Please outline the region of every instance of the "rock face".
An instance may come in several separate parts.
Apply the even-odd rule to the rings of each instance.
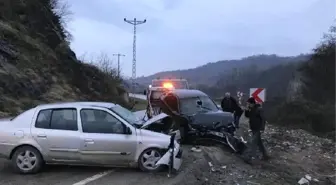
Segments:
[[[127,105],[127,100],[124,96],[117,79],[106,74],[96,67],[88,64],[83,63],[77,60],[75,53],[70,49],[67,34],[61,23],[61,14],[56,12],[57,1],[53,0],[24,0],[20,1],[2,0],[0,3],[0,116],[6,116],[20,112],[37,104],[42,103],[60,101],[74,101],[78,100],[93,101],[107,101]]]

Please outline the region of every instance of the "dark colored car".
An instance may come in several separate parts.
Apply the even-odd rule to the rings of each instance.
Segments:
[[[160,98],[160,103],[159,105],[162,111],[173,118],[173,127],[180,130],[181,138],[181,143],[190,144],[212,144],[219,143],[228,145],[236,152],[242,152],[245,148],[245,144],[239,139],[234,136],[234,133],[236,129],[234,125],[234,118],[232,113],[221,111],[214,101],[206,94],[198,90],[175,89],[163,94]]]

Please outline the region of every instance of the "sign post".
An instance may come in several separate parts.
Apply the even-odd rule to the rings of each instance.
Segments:
[[[250,97],[255,97],[253,98],[257,101],[255,102],[261,104],[265,102],[266,93],[266,89],[264,88],[250,88]]]

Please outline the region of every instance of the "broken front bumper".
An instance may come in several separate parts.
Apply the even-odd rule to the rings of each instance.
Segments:
[[[182,162],[182,154],[183,152],[179,145],[177,145],[174,149],[174,153],[172,149],[169,149],[163,156],[156,164],[157,165],[166,165],[170,166],[170,164],[174,164],[172,166],[175,170],[179,170],[181,166]]]

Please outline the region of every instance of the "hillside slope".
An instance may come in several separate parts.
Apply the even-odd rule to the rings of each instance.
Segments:
[[[69,101],[80,100],[101,100],[127,104],[119,95],[124,92],[118,85],[119,83],[117,79],[108,76],[96,67],[78,61],[74,52],[69,48],[68,35],[62,25],[62,15],[56,11],[59,6],[55,0],[23,0],[19,1],[5,0],[0,0],[0,108],[0,116],[7,116],[21,111],[43,102]]]
[[[240,59],[241,60],[227,60],[210,63],[191,69],[182,70],[168,71],[161,72],[145,77],[140,77],[136,79],[139,84],[150,84],[152,79],[159,78],[180,78],[180,77],[188,79],[190,84],[195,86],[200,85],[207,85],[211,86],[216,84],[214,83],[221,77],[227,74],[229,74],[235,69],[239,69],[249,67],[253,67],[259,70],[263,70],[277,65],[286,63],[291,62],[295,62],[305,60],[307,59],[307,55],[301,55],[293,57],[282,57],[275,55],[255,55],[257,56],[252,56]]]

